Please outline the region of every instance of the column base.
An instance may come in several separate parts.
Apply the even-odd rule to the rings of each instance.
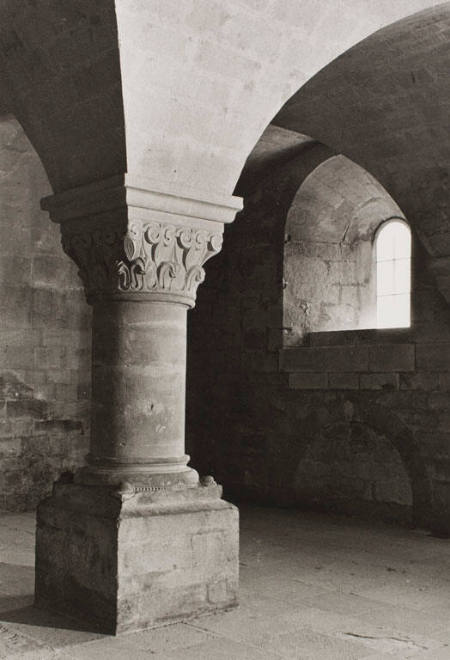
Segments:
[[[157,462],[149,464],[124,464],[117,463],[105,464],[92,462],[78,470],[73,479],[77,484],[91,486],[101,486],[130,487],[138,491],[149,491],[153,492],[160,491],[184,490],[199,485],[199,476],[197,471],[186,465],[190,456],[184,456],[177,461]]]
[[[238,509],[221,499],[221,488],[209,479],[197,487],[174,491],[142,492],[111,487],[56,483],[53,494],[39,505],[37,515],[35,605],[40,608],[56,611],[85,622],[89,628],[112,634],[143,629],[160,623],[184,619],[198,614],[232,607],[237,604],[238,572]]]

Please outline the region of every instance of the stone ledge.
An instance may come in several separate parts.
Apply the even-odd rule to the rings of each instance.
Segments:
[[[294,348],[282,349],[279,354],[279,371],[289,374],[289,386],[295,389],[317,389],[329,387],[335,389],[373,389],[375,381],[380,381],[380,374],[383,374],[390,387],[399,388],[399,373],[416,373],[416,351],[419,347],[412,343],[399,343],[326,345],[322,346],[303,346]]]
[[[236,213],[242,209],[242,201],[241,197],[205,194],[191,189],[166,190],[155,182],[127,174],[122,174],[71,189],[41,199],[41,208],[48,211],[55,222],[61,222],[90,215],[128,207],[139,213],[145,210],[152,218],[157,213],[167,214],[179,218],[182,222],[194,218],[211,222],[228,223],[233,221]]]
[[[361,371],[368,371],[369,365],[368,346],[327,346],[325,347],[305,347],[285,349],[280,352],[280,370],[288,372],[338,372]]]
[[[342,346],[368,344],[395,344],[410,343],[414,342],[414,331],[410,328],[400,328],[396,329],[370,329],[352,330],[312,332],[307,335],[305,339],[305,345],[313,347],[328,346]]]

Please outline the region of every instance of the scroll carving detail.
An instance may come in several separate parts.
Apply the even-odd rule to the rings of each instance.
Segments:
[[[203,265],[210,258],[219,252],[222,246],[222,233],[215,233],[193,227],[184,227],[156,222],[140,223],[135,221],[129,224],[127,231],[109,231],[98,229],[90,232],[76,233],[63,232],[63,249],[77,264],[89,298],[107,294],[148,293],[162,293],[175,294],[194,300],[198,285],[203,281],[205,276]]]

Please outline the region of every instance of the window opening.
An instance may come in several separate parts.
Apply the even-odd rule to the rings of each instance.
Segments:
[[[411,278],[411,232],[407,223],[399,219],[394,219],[383,224],[379,230],[376,237],[377,324],[378,328],[410,327],[411,318],[410,308]]]

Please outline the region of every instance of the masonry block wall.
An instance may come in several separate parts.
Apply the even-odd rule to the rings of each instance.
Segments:
[[[188,438],[194,465],[202,472],[211,472],[224,484],[226,497],[278,505],[311,507],[378,517],[440,529],[448,528],[450,468],[450,310],[430,271],[428,257],[416,236],[414,242],[412,310],[413,327],[400,331],[365,330],[309,333],[296,346],[284,339],[289,329],[283,327],[283,232],[289,200],[284,203],[288,178],[298,174],[305,153],[262,176],[247,195],[245,209],[226,232],[223,253],[207,266],[208,273],[195,310],[191,313],[188,376]]]
[[[402,211],[376,180],[365,170],[341,154],[329,158],[314,169],[302,183],[291,204],[286,219],[285,234],[283,292],[283,309],[284,345],[297,345],[306,333],[327,330],[337,330],[374,327],[376,323],[376,285],[373,237],[382,222],[394,217],[403,217]]]
[[[10,117],[3,117],[0,122],[0,445],[0,509],[11,510],[31,509],[50,491],[52,483],[63,471],[74,469],[87,451],[90,371],[90,310],[84,299],[82,287],[73,263],[61,250],[59,229],[40,208],[40,199],[51,192],[45,172],[35,152],[18,123]]]
[[[365,300],[373,302],[373,297],[363,268],[358,267],[367,245],[371,248],[370,241],[359,242],[356,248],[346,245],[331,243],[296,240],[288,233],[285,255],[284,327],[290,331],[285,334],[285,342],[295,346],[303,336],[314,328],[322,330],[353,328],[358,327],[366,321],[362,304]]]

